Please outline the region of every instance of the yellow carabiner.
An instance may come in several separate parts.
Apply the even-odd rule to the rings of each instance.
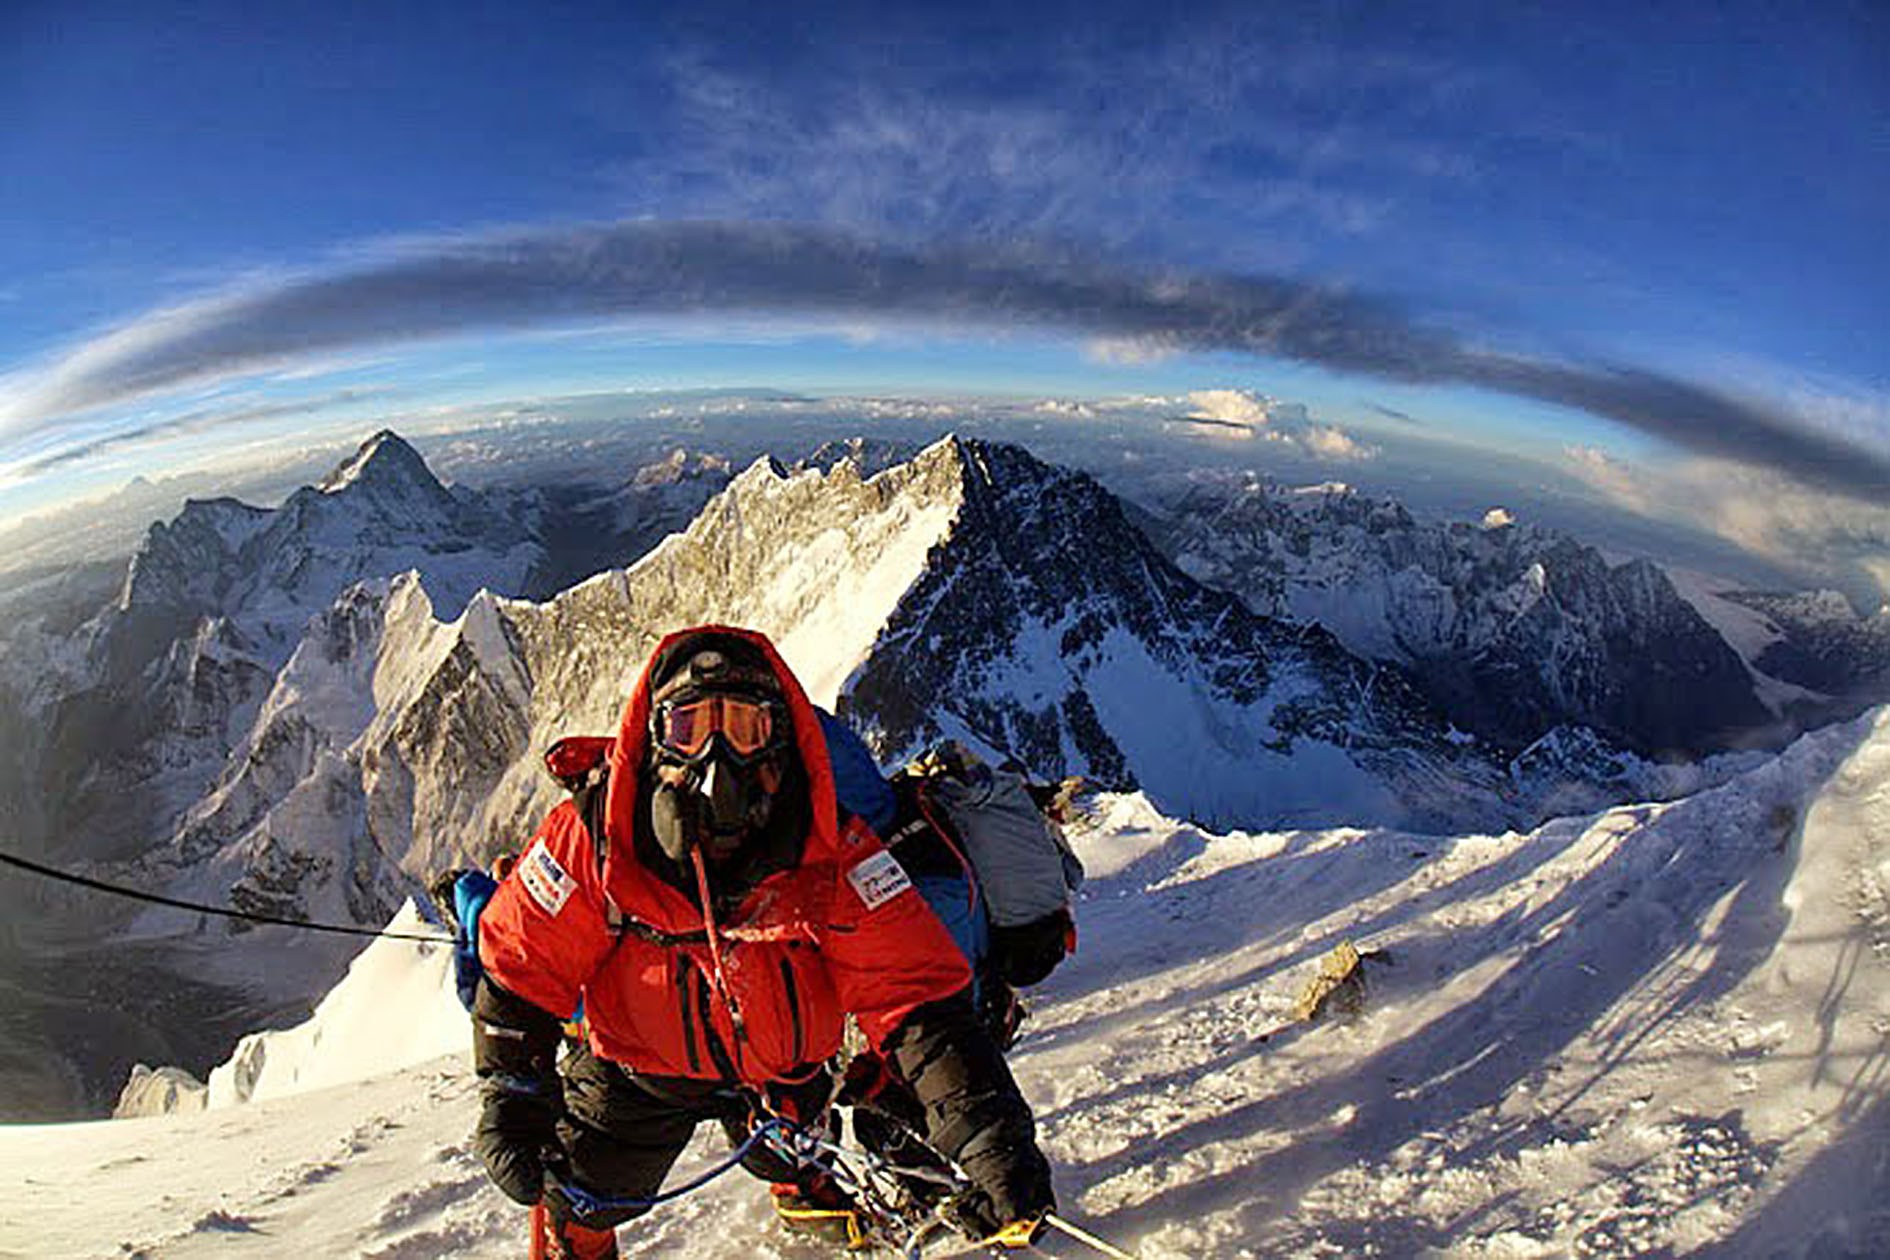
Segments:
[[[1032,1245],[1043,1227],[1043,1218],[1027,1218],[1012,1222],[981,1242],[980,1246],[993,1246],[1009,1249],[1023,1249]]]

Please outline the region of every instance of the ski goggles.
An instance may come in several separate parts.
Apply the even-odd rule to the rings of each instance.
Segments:
[[[721,735],[727,748],[738,757],[751,757],[774,745],[778,705],[770,702],[726,695],[713,695],[682,701],[667,701],[656,708],[652,723],[654,739],[663,749],[689,760],[701,755],[715,735]]]

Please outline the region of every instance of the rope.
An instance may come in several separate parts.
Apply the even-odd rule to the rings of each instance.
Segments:
[[[183,900],[93,879],[39,864],[0,850],[0,864],[12,866],[49,879],[128,899],[226,918],[335,934],[387,939],[409,940],[434,944],[453,944],[452,936],[426,935],[286,918]]]
[[[681,1197],[703,1187],[738,1166],[770,1133],[788,1128],[786,1121],[776,1120],[769,1121],[755,1128],[743,1142],[721,1163],[683,1184],[647,1197],[614,1197],[594,1193],[562,1178],[556,1178],[557,1188],[578,1212],[579,1216],[591,1216],[601,1212],[649,1209]]]
[[[1058,1229],[1097,1251],[1116,1260],[1137,1260],[1134,1256],[1062,1218],[1054,1213],[1046,1213],[1043,1218],[1044,1223]]]
[[[870,1175],[895,1176],[914,1175],[955,1187],[964,1184],[951,1175],[915,1169],[895,1168],[873,1152],[852,1150],[778,1116],[755,1127],[725,1160],[687,1182],[649,1197],[614,1197],[596,1194],[558,1177],[555,1185],[581,1217],[609,1211],[647,1210],[694,1192],[740,1165],[759,1143],[772,1142],[776,1151],[799,1164],[823,1168],[862,1207],[889,1218],[876,1222],[881,1238],[899,1227],[912,1229],[903,1244],[893,1241],[907,1260],[922,1257],[926,1242],[935,1232],[953,1227],[937,1215],[913,1227],[898,1223],[898,1213],[887,1204],[870,1202],[878,1197],[860,1174],[847,1165],[858,1160]],[[1137,1260],[1134,1256],[1053,1213],[1045,1213],[1041,1221],[1114,1260]],[[1038,1252],[1028,1241],[1012,1242],[1001,1234],[972,1244],[973,1247]]]

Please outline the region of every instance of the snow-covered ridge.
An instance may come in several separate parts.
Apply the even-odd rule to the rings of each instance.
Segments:
[[[214,1109],[352,1083],[452,1054],[466,1054],[470,1043],[468,1017],[454,990],[450,943],[433,946],[400,939],[375,941],[353,961],[345,978],[320,1003],[308,1021],[285,1031],[256,1033],[240,1041],[231,1059],[214,1071],[207,1082],[207,1107]],[[390,931],[413,935],[436,931],[410,901],[387,925]]]
[[[124,618],[189,621],[206,616],[226,618],[238,627],[270,668],[280,667],[309,620],[356,582],[416,571],[439,607],[455,614],[482,587],[518,594],[545,559],[545,550],[503,512],[475,495],[456,496],[439,482],[416,451],[389,430],[371,436],[317,486],[302,488],[275,509],[256,508],[230,500],[192,501],[173,523],[154,525],[132,562],[119,609]]]
[[[1038,993],[1012,1060],[1057,1173],[1061,1211],[1147,1259],[1286,1255],[1615,1256],[1666,1254],[1875,1257],[1890,1227],[1890,1078],[1884,1071],[1890,995],[1890,710],[1805,737],[1761,768],[1686,801],[1619,807],[1521,832],[1435,836],[1352,828],[1213,834],[1163,817],[1139,794],[1102,798],[1073,840],[1093,875],[1078,907],[1082,948]],[[271,1044],[264,1060],[294,1089],[292,1066],[330,1057],[364,1077],[208,1113],[109,1123],[0,1130],[0,1247],[63,1255],[271,1255],[492,1258],[517,1254],[524,1216],[489,1185],[465,1143],[478,1104],[464,1055],[465,1017],[441,990],[442,960],[419,946],[378,941],[308,1026]],[[622,1230],[629,1252],[742,1258],[802,1254],[772,1229],[764,1190],[734,1174]],[[1356,1018],[1300,1025],[1289,1014],[1296,994],[1341,940],[1363,949],[1366,999]],[[374,1063],[373,1015],[417,1024],[411,1044]],[[706,1125],[673,1177],[699,1172],[725,1145]],[[425,1032],[448,1049],[445,1057],[399,1069]]]

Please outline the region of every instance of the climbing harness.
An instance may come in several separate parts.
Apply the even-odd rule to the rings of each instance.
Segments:
[[[646,1210],[685,1196],[733,1170],[759,1148],[765,1147],[797,1167],[825,1173],[851,1201],[859,1217],[859,1236],[867,1245],[895,1252],[903,1260],[924,1260],[928,1243],[959,1228],[946,1213],[950,1198],[971,1188],[962,1178],[942,1170],[897,1166],[877,1154],[846,1146],[778,1115],[759,1123],[728,1157],[686,1183],[647,1197],[616,1197],[598,1194],[554,1174],[555,1186],[581,1218],[613,1211]],[[991,1236],[965,1245],[957,1254],[1042,1254],[1033,1242],[1043,1228],[1053,1228],[1113,1260],[1137,1260],[1134,1256],[1052,1212],[1033,1221],[1017,1222]],[[949,1193],[937,1207],[918,1202],[907,1187],[910,1182],[928,1182]]]

